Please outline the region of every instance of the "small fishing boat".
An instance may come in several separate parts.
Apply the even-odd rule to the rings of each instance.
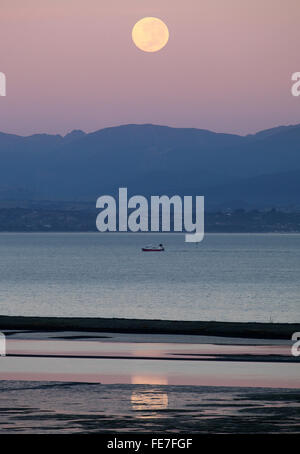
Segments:
[[[158,245],[160,246],[147,246],[142,248],[142,251],[147,252],[158,252],[163,251],[165,250],[163,245],[161,244]]]

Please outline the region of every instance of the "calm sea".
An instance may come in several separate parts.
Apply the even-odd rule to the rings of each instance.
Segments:
[[[0,233],[0,315],[62,316],[146,318],[193,320],[300,322],[300,234],[207,234],[203,242],[198,244],[186,244],[182,234],[123,234],[75,233]],[[167,251],[158,253],[142,253],[141,247],[148,244],[163,242]]]

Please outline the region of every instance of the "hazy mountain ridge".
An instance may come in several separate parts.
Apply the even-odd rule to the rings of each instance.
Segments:
[[[118,187],[127,186],[130,193],[151,194],[205,194],[208,206],[229,206],[238,203],[242,206],[281,206],[300,205],[300,125],[273,128],[253,135],[242,136],[189,128],[175,128],[146,124],[148,125],[127,125],[103,129],[87,134],[76,129],[64,137],[60,135],[38,134],[25,137],[10,134],[0,133],[0,199],[31,200],[95,200],[100,194],[115,193]]]

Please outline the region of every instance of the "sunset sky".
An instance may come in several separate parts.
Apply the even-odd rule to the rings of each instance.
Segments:
[[[27,135],[32,133],[43,132],[64,134],[73,129],[82,129],[88,132],[109,126],[131,123],[151,123],[182,127],[193,127],[244,134],[279,125],[300,123],[300,98],[291,97],[291,74],[300,70],[300,0],[69,0],[0,0],[0,70],[7,76],[7,97],[0,97],[0,131]],[[131,34],[134,23],[146,16],[154,16],[164,21],[169,28],[170,36],[168,44],[159,52],[149,53],[139,50],[132,42]]]

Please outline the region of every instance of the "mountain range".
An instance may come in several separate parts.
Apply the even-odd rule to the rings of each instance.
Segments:
[[[200,129],[174,128],[149,124],[141,125],[133,124],[102,129],[92,133],[75,130],[65,136],[58,135],[38,134],[25,137],[11,134],[0,133],[0,200],[67,201],[95,203],[97,197],[104,194],[116,194],[119,187],[127,187],[130,195],[137,194],[148,195],[205,195],[207,209],[231,208],[300,207],[300,125],[284,126],[262,131],[252,135],[243,136],[219,133]]]

